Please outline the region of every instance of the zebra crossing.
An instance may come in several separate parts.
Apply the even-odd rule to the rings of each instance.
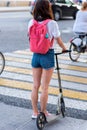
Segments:
[[[31,92],[33,84],[32,74],[31,63],[32,53],[27,49],[25,50],[18,50],[11,53],[10,52],[4,53],[6,61],[6,65],[4,70],[2,74],[0,76],[0,95],[14,97],[20,98],[28,100],[31,100]],[[69,55],[67,54],[63,54],[58,56],[59,61],[60,71],[62,83],[63,93],[65,101],[66,107],[70,109],[78,110],[79,112],[84,111],[84,113],[87,112],[87,53],[83,55],[82,55],[78,62],[73,62],[69,59]],[[55,69],[50,83],[49,90],[49,96],[48,103],[54,105],[56,105],[57,98],[59,93],[58,86],[58,80],[56,71]],[[40,91],[41,93],[41,90]],[[39,94],[40,96],[40,93]]]

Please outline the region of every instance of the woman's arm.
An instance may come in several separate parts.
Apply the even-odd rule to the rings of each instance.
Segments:
[[[56,37],[56,40],[58,44],[62,49],[62,51],[63,51],[67,50],[61,38],[62,37],[58,37],[57,39]]]

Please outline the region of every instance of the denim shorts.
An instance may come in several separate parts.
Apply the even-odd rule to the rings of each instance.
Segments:
[[[43,54],[33,53],[32,62],[33,63],[31,63],[33,68],[38,68],[49,69],[54,67],[55,66],[54,59],[54,49],[50,49],[46,54]]]

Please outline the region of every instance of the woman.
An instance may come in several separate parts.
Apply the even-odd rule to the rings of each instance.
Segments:
[[[75,22],[73,28],[73,32],[76,33],[87,33],[87,2],[83,2],[82,5],[81,11],[80,9],[77,13]]]
[[[41,110],[46,116],[50,115],[46,109],[46,107],[48,99],[48,87],[53,73],[54,67],[54,46],[52,46],[46,54],[41,54],[33,53],[32,62],[33,79],[33,85],[31,97],[32,102],[33,112],[32,118],[37,118],[38,113],[39,113],[37,105],[38,101],[38,92],[41,85],[42,92],[41,90],[40,102]],[[51,19],[47,24],[48,33],[50,38],[50,40],[55,39],[62,49],[63,52],[64,50],[65,52],[66,48],[63,43],[60,37],[60,33],[59,31],[58,24],[53,20],[53,16],[51,8],[51,6],[48,0],[38,0],[35,5],[35,7],[33,13],[33,18],[41,24],[44,20],[49,19]],[[33,23],[33,19],[29,21],[28,31],[29,33],[30,27],[31,27]]]

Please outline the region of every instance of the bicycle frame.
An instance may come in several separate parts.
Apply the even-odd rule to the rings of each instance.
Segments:
[[[82,39],[82,44],[85,37],[85,44],[87,48],[87,34],[82,34],[78,36]]]

